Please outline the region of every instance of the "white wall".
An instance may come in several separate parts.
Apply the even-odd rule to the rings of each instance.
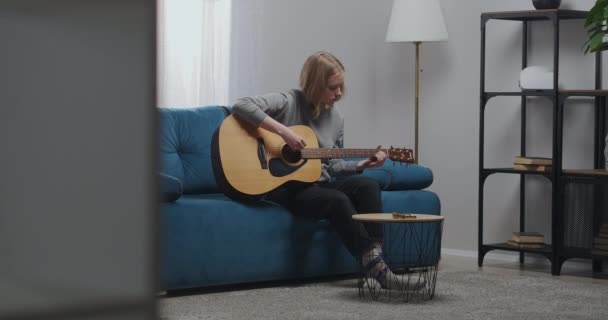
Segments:
[[[347,95],[339,105],[346,117],[345,142],[347,147],[369,147],[378,144],[413,147],[415,54],[413,44],[383,42],[393,0],[311,0],[305,1],[259,0],[253,5],[249,1],[235,0],[235,46],[241,47],[233,62],[232,98],[296,87],[301,65],[310,53],[322,49],[335,53],[346,66]],[[420,145],[420,164],[431,167],[436,179],[429,189],[438,193],[442,203],[442,213],[446,218],[444,233],[444,247],[461,250],[477,250],[480,41],[480,12],[534,9],[530,0],[497,1],[479,0],[455,1],[441,0],[449,35],[449,42],[423,44],[421,48]],[[521,25],[515,22],[509,23],[492,21],[487,26],[487,90],[516,90],[521,61]],[[494,98],[488,105],[486,115],[486,166],[509,166],[514,156],[519,154],[519,98]],[[486,241],[504,241],[518,227],[519,185],[517,176],[493,175],[486,181]],[[581,50],[585,35],[582,29],[582,21],[562,23],[560,70],[567,88],[593,88],[592,56],[583,56]],[[569,167],[590,166],[592,145],[590,102],[576,102],[583,108],[566,109],[566,124],[564,165]],[[550,104],[536,100],[529,102],[528,155],[551,156],[551,141]],[[542,177],[528,179],[528,227],[550,236],[550,185]],[[529,63],[551,66],[552,38],[543,39],[550,29],[546,22],[533,25]],[[562,0],[562,8],[589,10],[594,0]]]

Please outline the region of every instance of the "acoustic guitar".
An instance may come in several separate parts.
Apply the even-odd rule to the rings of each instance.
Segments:
[[[280,136],[262,128],[256,128],[231,115],[224,120],[214,135],[212,145],[212,161],[213,169],[216,180],[226,195],[233,199],[241,201],[254,201],[289,181],[307,182],[311,183],[317,181],[321,174],[321,159],[330,158],[367,158],[375,156],[378,150],[372,149],[319,148],[318,141],[314,132],[310,127],[302,125],[293,126],[289,127],[306,141],[306,147],[298,151],[291,149]],[[392,161],[409,163],[414,162],[412,149],[391,148],[383,150]]]

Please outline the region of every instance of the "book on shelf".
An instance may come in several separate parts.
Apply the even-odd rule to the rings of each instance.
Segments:
[[[608,256],[608,250],[607,250],[592,248],[591,253],[593,255],[597,255]]]
[[[608,239],[608,227],[603,227],[606,225],[602,225],[600,228],[596,237],[601,238]]]
[[[604,245],[608,246],[608,238],[596,237],[595,236],[593,243],[595,244]]]
[[[604,250],[608,251],[608,245],[606,244],[598,244],[594,243],[592,249],[595,249]]]
[[[537,232],[513,232],[511,241],[512,241],[516,243],[537,243],[544,244],[544,236],[541,234]]]
[[[597,255],[599,255],[608,256],[608,225],[606,224],[602,224],[598,233],[594,239],[593,238],[592,254]]]
[[[515,164],[530,165],[538,165],[551,166],[552,164],[552,160],[551,158],[541,157],[533,157],[519,156],[515,156],[513,160],[514,165]]]
[[[608,238],[596,237],[595,237],[593,241],[593,247],[602,248],[606,248],[604,249],[608,250]]]
[[[517,242],[512,240],[508,240],[507,243],[510,246],[518,248],[540,249],[543,248],[544,248],[545,244],[544,243],[530,242]]]
[[[532,171],[539,172],[547,172],[552,170],[552,166],[542,165],[536,165],[518,164],[514,164],[513,167],[514,170]]]

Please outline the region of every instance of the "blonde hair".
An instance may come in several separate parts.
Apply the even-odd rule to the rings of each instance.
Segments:
[[[313,118],[318,119],[322,105],[321,100],[328,86],[328,80],[329,78],[345,71],[342,63],[331,53],[323,51],[319,51],[309,56],[304,63],[300,76],[300,86],[306,98],[312,103],[313,109]],[[344,84],[342,84],[340,88],[342,93],[344,94]]]

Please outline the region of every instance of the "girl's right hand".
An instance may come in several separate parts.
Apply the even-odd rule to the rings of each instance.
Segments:
[[[287,127],[285,127],[282,131],[280,135],[287,144],[294,150],[299,150],[303,149],[306,145],[306,144],[305,140],[291,129]]]
[[[284,141],[294,150],[300,150],[302,149],[307,145],[303,138],[288,127],[278,122],[268,115],[267,117],[265,117],[260,125],[261,128],[268,130],[281,136]]]

